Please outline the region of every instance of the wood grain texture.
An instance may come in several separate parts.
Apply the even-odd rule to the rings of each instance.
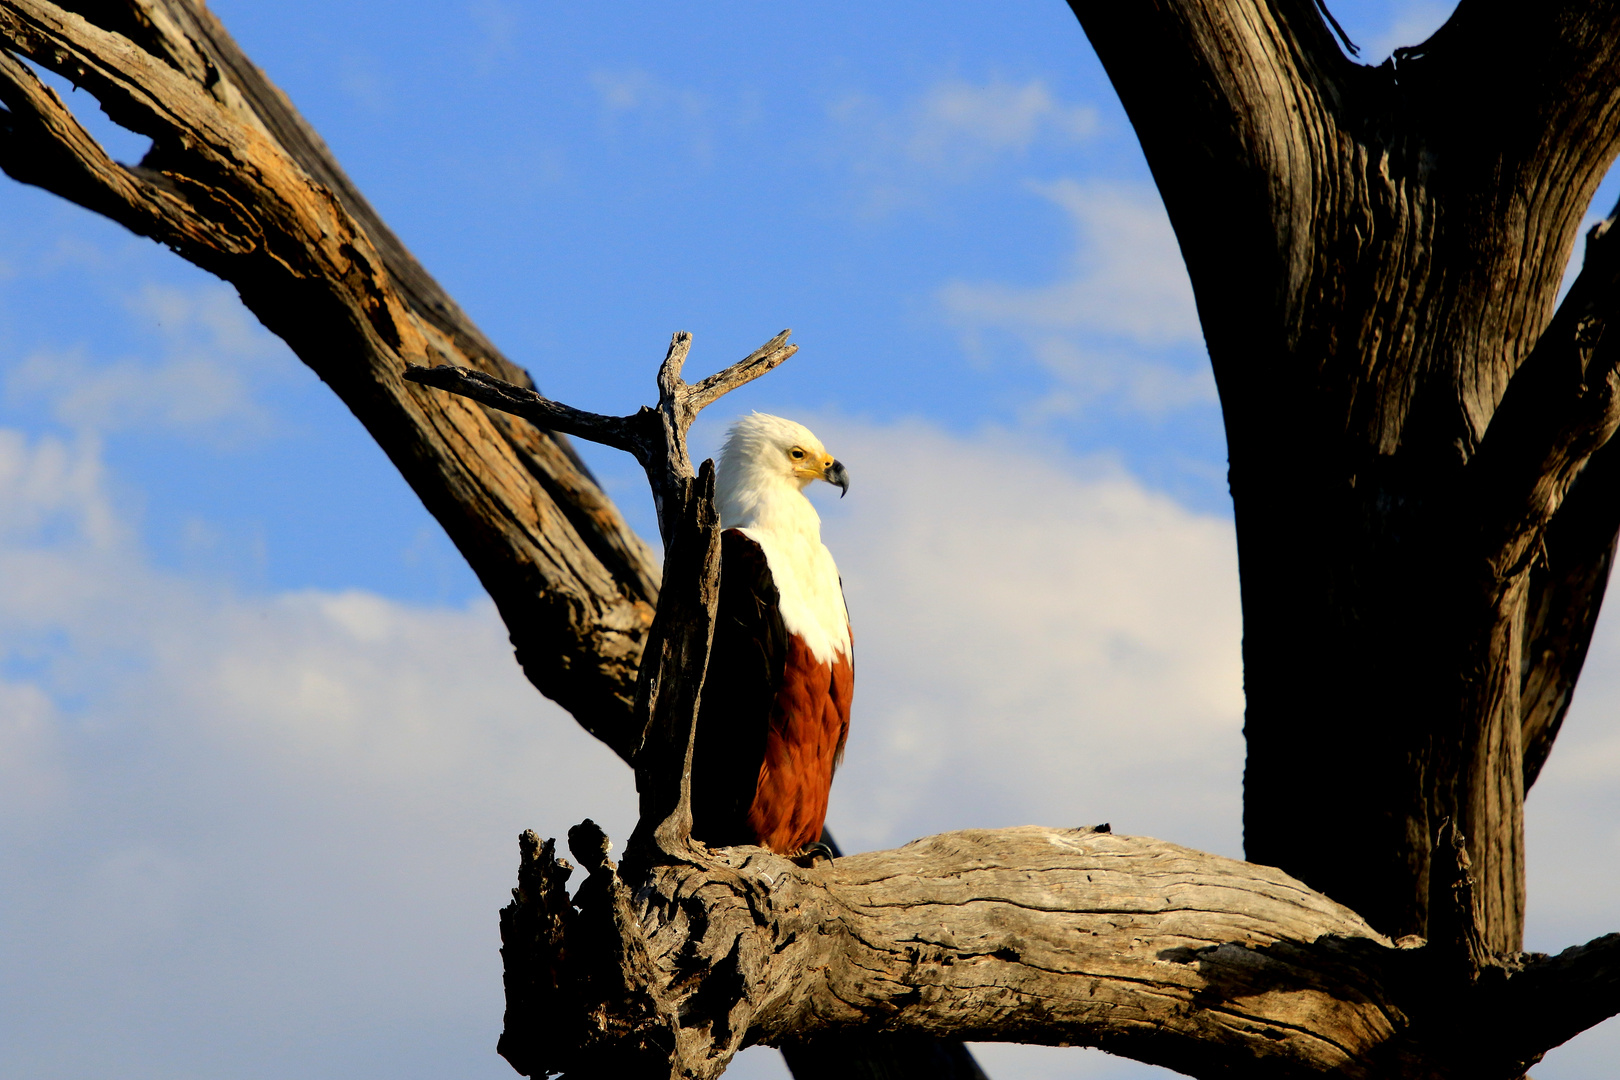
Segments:
[[[951,833],[806,869],[757,847],[718,850],[625,882],[605,858],[597,860],[575,910],[553,919],[536,889],[517,896],[506,917],[546,927],[527,954],[508,946],[507,969],[547,971],[562,983],[606,988],[599,994],[508,1013],[507,1039],[570,1052],[513,1061],[524,1074],[603,1075],[606,1061],[627,1077],[714,1077],[741,1047],[851,1030],[1093,1046],[1202,1077],[1512,1077],[1573,1026],[1520,1020],[1533,996],[1562,969],[1581,964],[1584,1018],[1618,1008],[1609,938],[1551,960],[1535,957],[1464,993],[1441,983],[1421,942],[1391,942],[1350,911],[1280,871],[1197,852],[1155,840],[1083,829],[1022,828]],[[567,875],[559,866],[535,863],[533,840],[525,845],[527,874]]]
[[[1314,0],[1153,0],[1127,5],[1071,1],[1136,127],[1187,262],[1226,420],[1242,582],[1246,707],[1245,843],[1251,859],[1283,866],[1392,934],[1466,933],[1447,896],[1458,874],[1448,836],[1461,838],[1490,950],[1508,956],[1520,947],[1524,905],[1523,796],[1546,757],[1582,663],[1609,567],[1616,522],[1570,493],[1619,420],[1607,326],[1620,293],[1606,234],[1600,231],[1578,285],[1555,313],[1563,272],[1591,196],[1620,149],[1620,3],[1553,2],[1519,10],[1466,0],[1435,36],[1372,68],[1342,54]]]

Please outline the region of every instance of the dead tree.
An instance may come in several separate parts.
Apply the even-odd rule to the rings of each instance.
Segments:
[[[1583,271],[1561,305],[1557,287],[1590,196],[1614,157],[1620,132],[1620,0],[1523,6],[1465,3],[1431,40],[1374,69],[1345,58],[1314,0],[1071,1],[1136,124],[1190,269],[1226,417],[1244,589],[1248,864],[1099,830],[1023,829],[949,834],[807,870],[755,848],[710,850],[689,840],[682,813],[717,570],[709,473],[691,474],[682,425],[720,383],[681,383],[679,337],[660,378],[659,407],[628,418],[591,417],[541,399],[417,265],[343,176],[319,140],[196,0],[0,0],[0,167],[160,241],[224,279],[348,403],[451,535],[497,603],[528,677],[637,768],[643,820],[618,867],[589,822],[568,838],[588,877],[572,899],[553,844],[527,835],[514,903],[503,915],[509,1016],[501,1050],[525,1074],[716,1076],[739,1047],[916,1046],[940,1037],[1093,1045],[1200,1076],[1517,1077],[1548,1049],[1620,1010],[1620,934],[1551,957],[1523,954],[1523,794],[1545,760],[1583,661],[1620,529],[1618,347],[1605,332],[1620,290],[1620,257],[1606,223],[1592,233]],[[661,499],[668,583],[572,454],[558,429],[637,450]],[[139,166],[113,163],[19,56],[86,87],[115,121],[154,140]],[[727,380],[786,359],[778,338]]]

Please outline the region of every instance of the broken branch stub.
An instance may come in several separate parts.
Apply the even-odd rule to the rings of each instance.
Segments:
[[[405,379],[449,391],[546,427],[627,451],[643,466],[656,503],[665,550],[663,584],[639,672],[634,716],[640,730],[633,754],[642,817],[629,846],[638,859],[684,858],[691,829],[690,768],[695,726],[714,628],[719,586],[719,518],[714,504],[715,470],[711,459],[694,476],[686,443],[687,432],[703,407],[776,367],[796,352],[786,329],[739,362],[692,386],[680,377],[693,340],[688,332],[676,332],[658,371],[659,405],[619,417],[583,412],[482,372],[450,366],[406,368]]]
[[[642,665],[635,713],[647,722],[635,762],[641,816],[630,849],[639,854],[650,846],[668,857],[683,857],[692,828],[690,777],[696,723],[716,619],[720,580],[720,536],[718,512],[714,502],[715,468],[712,460],[705,460],[697,477],[678,481],[686,490],[667,537],[664,584]]]

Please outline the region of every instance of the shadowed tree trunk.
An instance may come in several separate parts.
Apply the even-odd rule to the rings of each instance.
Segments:
[[[1546,760],[1584,659],[1620,530],[1620,454],[1608,444],[1620,417],[1620,339],[1605,334],[1620,292],[1620,252],[1606,222],[1591,234],[1584,269],[1560,305],[1557,288],[1588,202],[1614,156],[1620,117],[1620,3],[1465,4],[1432,40],[1375,69],[1347,60],[1312,0],[1070,0],[1134,121],[1187,259],[1227,421],[1245,617],[1247,864],[1099,829],[964,831],[804,868],[757,848],[710,849],[689,838],[690,746],[704,679],[718,568],[710,469],[691,469],[683,434],[697,408],[790,355],[780,338],[720,375],[688,387],[679,377],[690,338],[678,335],[659,377],[659,405],[630,417],[594,417],[541,398],[425,274],[344,177],[320,141],[196,0],[0,0],[0,167],[156,239],[237,286],[246,304],[340,394],[442,523],[496,601],[528,678],[636,768],[643,816],[620,867],[588,821],[568,838],[588,877],[571,898],[555,844],[526,833],[514,902],[501,914],[508,1008],[501,1050],[523,1074],[715,1077],[743,1045],[781,1045],[799,1076],[979,1076],[960,1038],[1092,1045],[1201,1076],[1518,1077],[1549,1048],[1620,1010],[1620,935],[1548,957],[1523,954],[1523,794]],[[663,576],[554,430],[630,449],[649,470],[667,546]],[[154,140],[139,166],[113,163],[21,57],[91,90],[114,120]]]
[[[1554,317],[1556,297],[1583,215],[1616,153],[1620,114],[1620,6],[1613,3],[1464,4],[1433,38],[1374,69],[1347,60],[1312,2],[1098,4],[1072,3],[1135,123],[1188,264],[1225,414],[1242,577],[1246,718],[1245,839],[1249,858],[1284,868],[1357,910],[1383,932],[1459,941],[1477,928],[1450,921],[1446,896],[1460,874],[1447,835],[1460,837],[1473,877],[1482,946],[1498,955],[1520,949],[1525,911],[1522,802],[1549,749],[1585,654],[1613,553],[1619,491],[1613,466],[1586,461],[1613,433],[1616,344],[1604,335],[1619,292],[1610,241],[1594,239],[1583,274]]]

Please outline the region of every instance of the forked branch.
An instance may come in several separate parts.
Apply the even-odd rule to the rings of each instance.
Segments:
[[[660,529],[667,545],[675,522],[667,514],[680,505],[682,484],[694,477],[685,438],[699,412],[718,398],[774,369],[797,352],[797,345],[785,344],[792,330],[784,330],[744,358],[694,385],[685,383],[681,375],[692,341],[690,333],[676,332],[658,372],[659,404],[626,416],[609,416],[579,410],[545,397],[529,387],[512,384],[481,371],[449,365],[432,367],[409,365],[403,375],[409,381],[439,388],[525,419],[537,425],[630,452],[644,468],[658,507]]]
[[[481,372],[449,366],[406,368],[406,380],[443,389],[545,426],[630,452],[642,464],[653,492],[666,551],[662,589],[638,683],[635,714],[640,734],[634,755],[641,815],[630,849],[641,861],[688,858],[691,826],[691,761],[696,721],[711,646],[719,589],[719,521],[714,502],[714,462],[707,461],[694,477],[685,438],[703,407],[778,366],[797,351],[786,329],[739,362],[691,386],[680,377],[693,339],[688,332],[676,332],[658,372],[659,403],[626,416],[607,416],[578,410]]]

